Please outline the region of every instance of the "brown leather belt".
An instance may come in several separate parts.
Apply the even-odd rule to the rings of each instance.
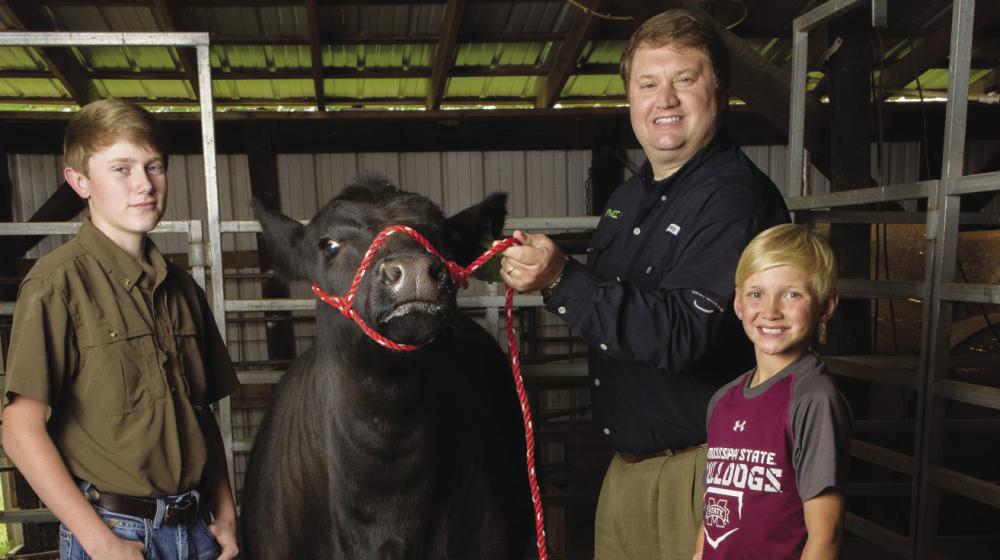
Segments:
[[[678,448],[670,448],[643,454],[638,454],[622,451],[618,452],[619,456],[627,463],[631,464],[640,462],[647,459],[661,457],[673,457],[687,452],[706,447],[706,444]]]
[[[91,503],[116,513],[153,520],[157,517],[157,500],[150,498],[141,498],[99,491],[92,487],[84,491],[85,498]],[[197,519],[199,507],[197,498],[191,494],[186,494],[180,498],[166,505],[162,523],[167,525],[192,523]]]

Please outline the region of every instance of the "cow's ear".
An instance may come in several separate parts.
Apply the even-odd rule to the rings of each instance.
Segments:
[[[252,202],[253,211],[261,225],[265,252],[270,255],[275,271],[287,279],[304,279],[309,276],[308,263],[312,262],[313,255],[305,254],[304,248],[305,232],[305,226],[279,212],[267,208],[255,197]]]
[[[483,201],[460,212],[447,220],[445,231],[445,239],[452,254],[460,265],[466,266],[474,260],[489,246],[488,242],[498,238],[501,234],[507,213],[506,207],[507,193],[496,192],[487,196]]]

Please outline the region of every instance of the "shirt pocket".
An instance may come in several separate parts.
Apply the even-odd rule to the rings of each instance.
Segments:
[[[181,381],[184,385],[184,390],[190,401],[195,404],[204,404],[206,393],[205,381],[206,377],[205,370],[205,363],[202,357],[202,353],[197,330],[193,325],[174,326],[177,355],[180,365],[180,375]]]
[[[637,275],[649,277],[653,281],[657,283],[674,268],[678,249],[678,243],[677,236],[680,228],[674,224],[661,226],[647,238],[646,245],[637,261],[638,268]]]
[[[588,256],[588,261],[591,266],[594,266],[604,253],[608,250],[623,226],[619,223],[611,221],[607,219],[602,219],[589,240],[586,251]]]
[[[119,416],[150,408],[166,394],[165,382],[156,363],[158,354],[153,339],[152,333],[146,326],[127,330],[102,321],[91,338],[91,346],[84,349],[87,353],[80,376],[84,401],[100,411],[100,416]]]

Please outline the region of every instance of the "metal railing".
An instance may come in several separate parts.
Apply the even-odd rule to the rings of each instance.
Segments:
[[[857,440],[853,441],[852,456],[913,477],[908,535],[902,535],[851,513],[846,517],[848,530],[905,558],[922,559],[940,556],[932,550],[937,539],[940,491],[946,491],[1000,509],[1000,485],[942,467],[942,446],[945,428],[944,406],[948,400],[1000,410],[1000,389],[948,379],[952,312],[955,302],[1000,303],[1000,286],[955,283],[958,227],[964,217],[959,211],[961,194],[1000,191],[1000,172],[963,176],[964,153],[975,0],[954,0],[952,10],[948,95],[944,131],[942,179],[791,198],[787,202],[792,211],[807,211],[810,222],[823,222],[822,213],[814,210],[826,208],[839,220],[838,207],[912,199],[927,199],[925,236],[927,241],[925,276],[923,282],[892,282],[854,281],[840,284],[849,292],[868,297],[914,297],[923,300],[923,311],[920,356],[898,372],[878,369],[878,358],[872,359],[874,369],[829,358],[831,371],[915,390],[919,401],[915,428],[914,455],[910,456]],[[801,192],[803,182],[808,34],[814,28],[853,9],[871,5],[873,21],[885,19],[886,0],[830,0],[793,21],[793,69],[789,135],[788,168],[790,192]]]

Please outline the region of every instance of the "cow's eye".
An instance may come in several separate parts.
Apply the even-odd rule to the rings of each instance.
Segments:
[[[332,257],[336,256],[340,249],[341,245],[338,241],[331,239],[327,238],[322,241],[320,245],[321,249],[325,252],[328,257]]]

